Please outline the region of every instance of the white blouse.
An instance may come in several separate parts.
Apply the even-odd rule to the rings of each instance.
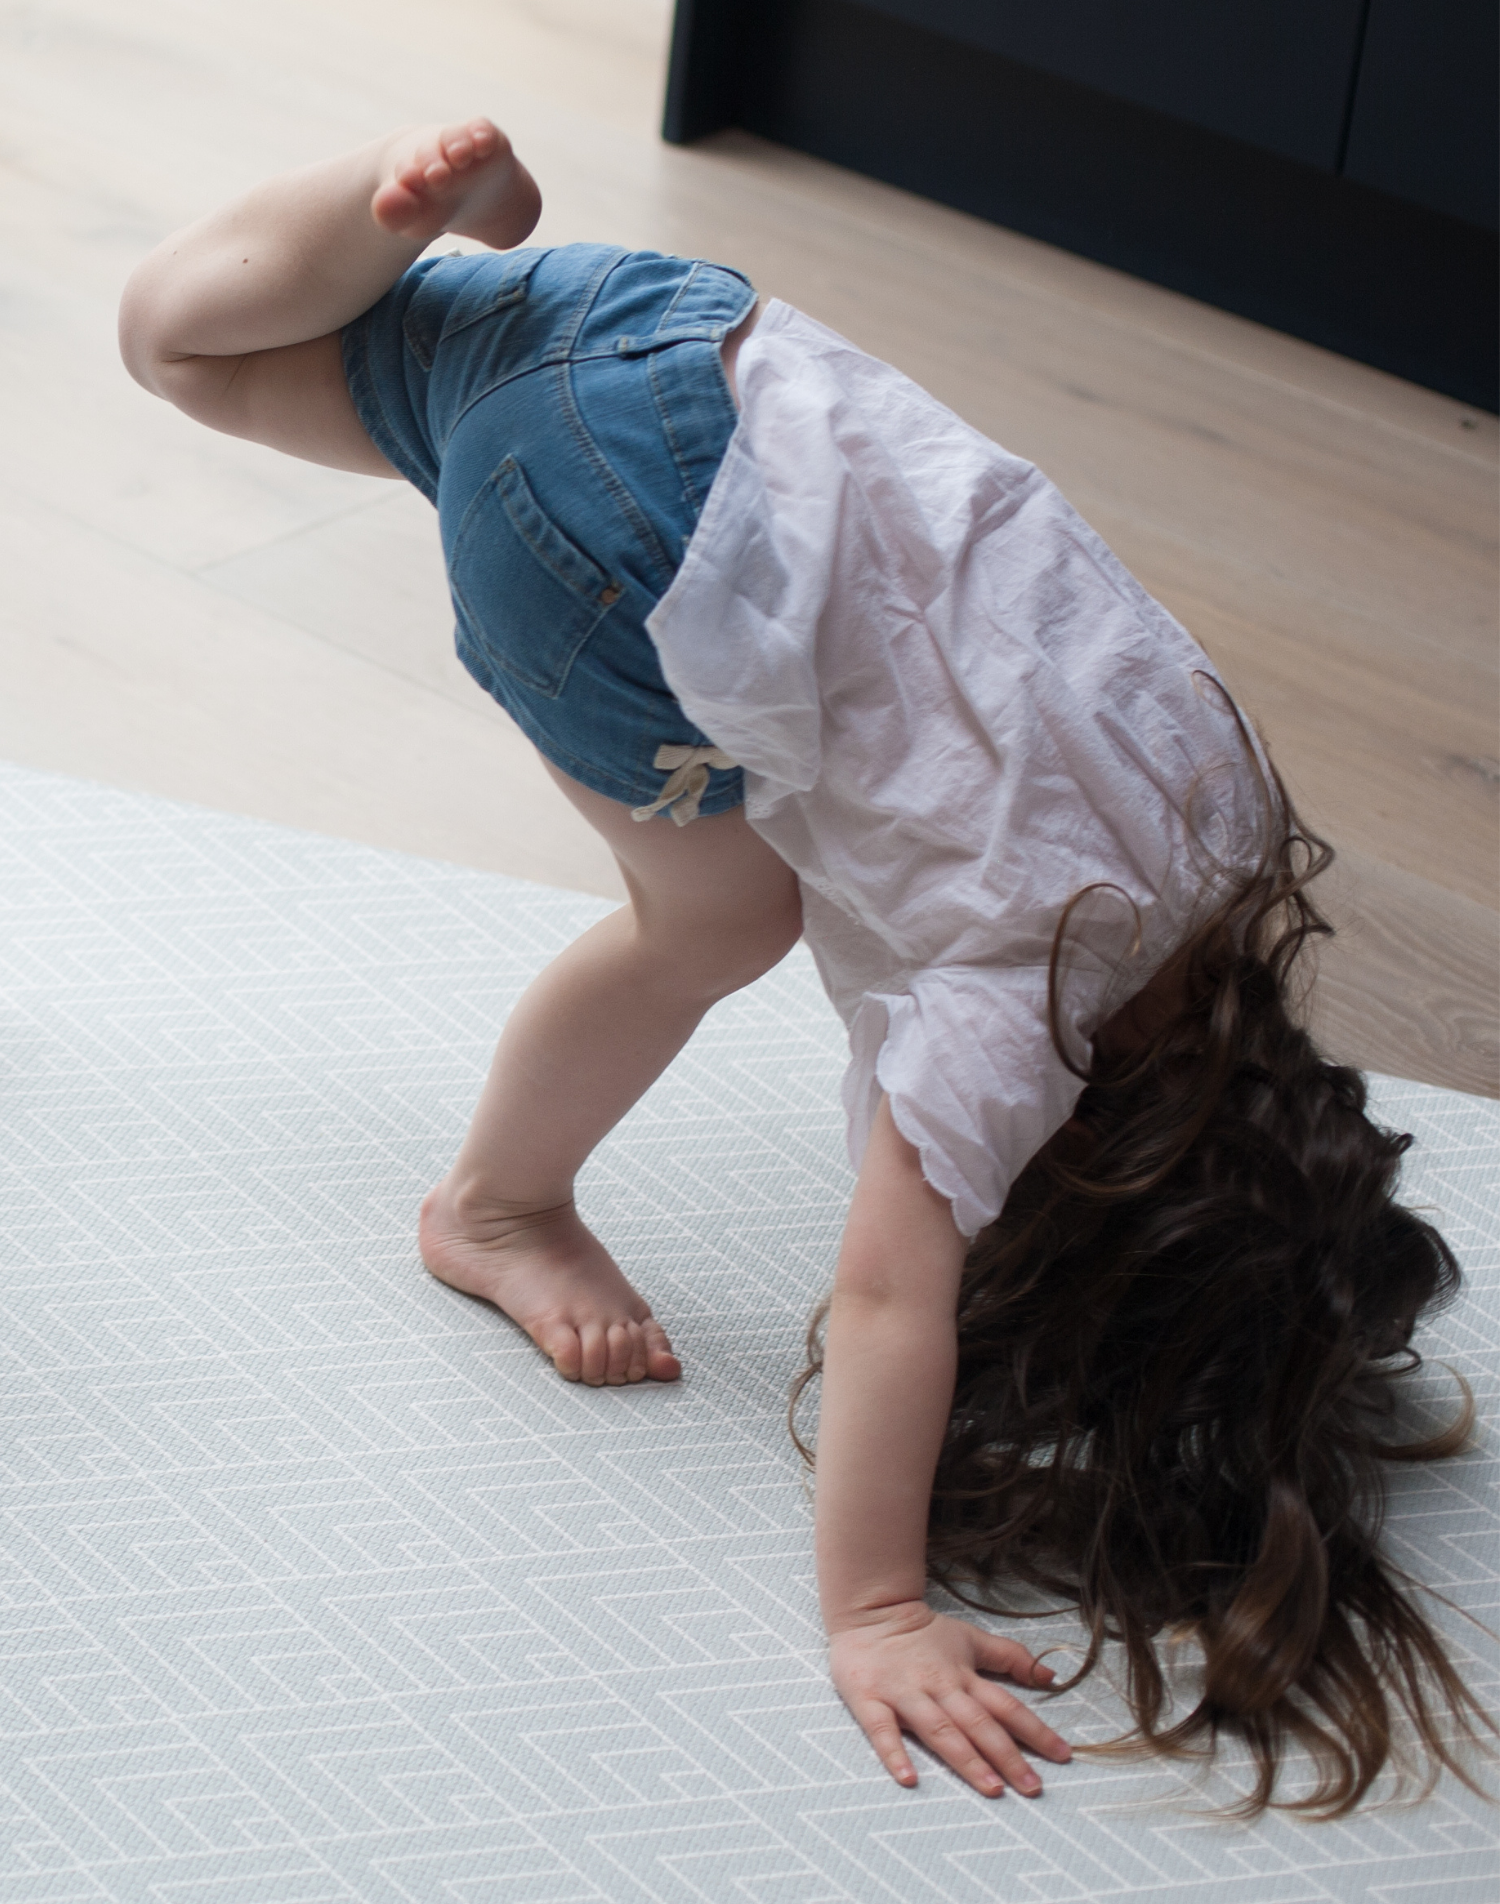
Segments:
[[[691,718],[746,772],[747,818],[801,879],[807,940],[852,1044],[844,1088],[851,1160],[858,1167],[881,1093],[966,1236],[995,1218],[1018,1171],[1069,1116],[1082,1087],[1054,1049],[1047,1011],[1048,960],[1064,909],[1080,893],[1065,940],[1061,1016],[1071,1056],[1084,1064],[1093,1032],[1162,965],[1220,893],[1228,870],[1254,864],[1265,832],[1266,789],[1230,703],[1202,649],[1143,589],[1035,467],[1003,451],[895,370],[785,304],[772,301],[737,357],[741,417],[677,577],[648,622],[668,681]]]

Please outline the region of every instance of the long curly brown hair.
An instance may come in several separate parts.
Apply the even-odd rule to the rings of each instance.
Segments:
[[[1460,1754],[1494,1728],[1463,1683],[1407,1581],[1380,1552],[1384,1463],[1449,1456],[1468,1440],[1472,1403],[1444,1431],[1415,1439],[1400,1435],[1401,1378],[1416,1370],[1415,1325],[1455,1297],[1461,1273],[1443,1237],[1393,1196],[1409,1139],[1370,1122],[1361,1075],[1322,1058],[1301,1023],[1303,954],[1330,929],[1306,891],[1332,851],[1299,822],[1274,769],[1267,769],[1268,843],[1259,863],[1172,960],[1171,1006],[1115,1047],[1098,1040],[1074,1117],[1029,1164],[969,1254],[958,1305],[959,1375],[929,1512],[929,1574],[971,1605],[996,1611],[996,1591],[1017,1582],[1077,1605],[1090,1641],[1073,1685],[1119,1642],[1133,1730],[1101,1751],[1211,1754],[1223,1729],[1248,1742],[1256,1777],[1234,1814],[1251,1818],[1273,1804],[1325,1819],[1351,1811],[1388,1763],[1431,1786],[1443,1766],[1474,1786]],[[1189,1633],[1203,1649],[1201,1697],[1176,1720],[1155,1638]],[[1308,1750],[1317,1774],[1312,1791],[1289,1802],[1275,1797],[1279,1768],[1294,1742]],[[823,1306],[814,1319],[792,1406],[820,1367]],[[1052,951],[1055,1041],[1061,944]]]

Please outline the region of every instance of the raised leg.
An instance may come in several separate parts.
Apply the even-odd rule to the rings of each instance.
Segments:
[[[453,1167],[423,1203],[420,1234],[423,1257],[433,1275],[492,1302],[523,1327],[564,1376],[593,1384],[675,1379],[681,1370],[659,1323],[573,1208],[573,1179],[587,1155],[679,1051],[709,1006],[777,964],[801,933],[800,901],[795,877],[736,810],[679,828],[664,818],[637,825],[625,807],[554,775],[616,852],[630,900],[571,945],[530,987],[505,1025],[473,1122]]]
[[[520,243],[533,229],[540,210],[540,194],[503,133],[485,118],[445,127],[409,128],[335,159],[272,179],[229,206],[166,239],[132,274],[121,302],[120,341],[125,364],[140,383],[212,428],[268,444],[304,459],[377,474],[395,475],[363,430],[344,383],[339,332],[374,303],[444,230],[502,248]]]

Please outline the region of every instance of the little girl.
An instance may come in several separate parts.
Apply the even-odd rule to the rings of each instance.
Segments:
[[[573,1207],[579,1165],[680,1049],[709,1005],[773,967],[804,931],[852,1040],[845,1096],[858,1179],[813,1366],[819,1370],[817,1565],[834,1682],[895,1779],[914,1785],[908,1731],[985,1794],[1041,1790],[1026,1754],[1065,1763],[1068,1745],[991,1675],[1039,1690],[1055,1677],[1020,1645],[928,1607],[928,1571],[962,1589],[1018,1577],[1078,1598],[1095,1643],[1125,1641],[1140,1737],[1171,1749],[1233,1723],[1251,1740],[1266,1804],[1285,1742],[1299,1738],[1323,1762],[1322,1809],[1355,1803],[1390,1753],[1390,1692],[1443,1764],[1430,1687],[1467,1723],[1468,1699],[1425,1620],[1377,1558],[1378,1456],[1445,1452],[1464,1430],[1413,1450],[1379,1439],[1379,1413],[1419,1313],[1457,1283],[1443,1242],[1389,1197],[1403,1143],[1366,1122],[1359,1078],[1320,1061],[1284,1004],[1294,957],[1322,924],[1302,889],[1325,862],[1204,655],[1030,466],[1004,454],[899,375],[719,266],[591,245],[522,251],[541,200],[503,134],[483,118],[392,138],[270,183],[163,243],[133,274],[121,310],[122,353],[134,377],[205,424],[327,465],[413,481],[437,507],[465,666],[531,736],[557,783],[613,848],[630,897],[539,977],[509,1017],[465,1144],[420,1213],[428,1269],[514,1318],[566,1378],[596,1384],[679,1377],[668,1336]],[[1169,1731],[1152,1637],[1164,1627],[1195,1631],[1205,1656],[1202,1699]],[[444,231],[494,249],[415,263]]]

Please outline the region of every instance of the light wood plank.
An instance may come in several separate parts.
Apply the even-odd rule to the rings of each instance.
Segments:
[[[1500,1095],[1500,1041],[1497,1037],[1494,979],[1498,937],[1495,911],[1366,855],[1345,850],[1320,895],[1339,934],[1321,951],[1311,1025],[1332,1056],[1348,1063],[1492,1097]]]
[[[476,691],[469,705],[411,676],[370,662],[96,533],[62,529],[54,512],[0,485],[0,649],[5,655],[6,691],[0,698],[0,758],[617,898],[624,889],[605,845],[557,791],[533,750],[500,710]],[[59,539],[67,540],[67,566],[55,560]]]

